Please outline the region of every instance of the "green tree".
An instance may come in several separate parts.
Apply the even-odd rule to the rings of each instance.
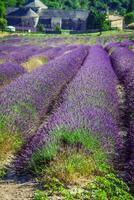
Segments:
[[[89,7],[89,0],[84,0],[79,2],[81,2],[81,8],[84,9],[88,9]]]
[[[9,7],[15,7],[17,2],[17,0],[6,0],[6,5]]]
[[[125,16],[125,23],[128,24],[133,23],[134,21],[134,10],[133,12],[127,13]]]
[[[87,23],[87,28],[90,29],[99,29],[100,31],[102,30],[106,30],[110,28],[110,25],[108,20],[107,19],[106,13],[97,12],[93,10],[92,10],[89,15]]]
[[[0,18],[0,30],[2,30],[2,31],[6,28],[7,22],[7,20],[3,18]]]
[[[38,24],[37,28],[39,32],[45,32],[45,28],[43,24]]]
[[[73,9],[80,9],[81,7],[80,1],[78,0],[74,0],[73,3]]]
[[[5,2],[1,0],[0,1],[0,30],[2,30],[2,32],[5,28],[7,24],[7,20],[5,19],[6,15],[6,11]]]
[[[25,4],[25,0],[16,0],[16,6],[20,6],[24,4]]]
[[[126,11],[130,12],[134,11],[134,0],[129,0],[129,3],[128,10]]]
[[[0,18],[5,18],[6,14],[5,2],[4,4],[4,2],[0,0]]]
[[[122,15],[125,15],[127,11],[129,12],[133,10],[134,8],[134,0],[40,0],[50,8],[61,9],[86,9],[91,10],[95,12],[99,12],[101,10],[105,10],[105,12],[108,7],[110,11],[111,10],[114,11]],[[6,5],[9,6],[19,6],[23,5],[23,4],[28,2],[28,0],[0,0],[1,1],[6,2]]]

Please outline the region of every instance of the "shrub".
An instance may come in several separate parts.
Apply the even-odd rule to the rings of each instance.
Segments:
[[[21,66],[17,64],[9,62],[7,62],[3,64],[0,64],[0,86],[4,85],[6,82],[9,82],[13,80],[23,74],[26,73],[26,70]]]
[[[119,47],[115,48],[111,55],[113,66],[121,82],[124,86],[125,90],[125,117],[124,124],[128,132],[124,147],[125,153],[123,154],[123,158],[122,158],[127,166],[128,166],[127,171],[125,167],[125,170],[130,174],[129,178],[132,182],[133,185],[134,183],[134,173],[133,175],[134,167],[134,112],[133,114],[134,106],[134,64],[133,66],[134,60],[134,54],[130,49],[122,47],[123,48]]]
[[[38,27],[37,28],[39,32],[45,32],[45,28],[43,24],[38,24]]]
[[[66,46],[64,45],[62,45],[58,47],[52,47],[45,51],[43,51],[37,54],[36,56],[40,56],[45,58],[49,61],[50,61],[58,57],[59,56],[63,55],[64,51],[66,51]]]
[[[134,11],[131,12],[126,14],[125,17],[125,22],[127,25],[134,22]]]
[[[118,95],[116,90],[118,82],[117,78],[112,68],[109,57],[102,47],[98,46],[94,46],[90,48],[90,52],[84,64],[77,74],[77,75],[73,80],[68,86],[63,95],[62,100],[62,104],[55,111],[50,117],[47,124],[39,128],[35,136],[27,144],[22,151],[20,156],[16,164],[21,169],[24,162],[24,166],[35,151],[48,144],[52,140],[49,138],[53,137],[54,132],[59,128],[63,128],[67,132],[71,132],[79,129],[83,129],[95,135],[100,139],[106,150],[109,156],[115,154],[116,142],[120,143],[118,132],[118,122],[117,124],[118,116]]]
[[[54,29],[56,32],[61,32],[61,27],[58,25],[56,25]]]
[[[57,157],[60,159],[62,156],[64,160],[64,153],[61,152],[59,156],[59,152],[63,144],[63,148],[64,146],[65,145],[70,146],[75,150],[76,148],[76,152],[71,153],[71,149],[66,151],[69,152],[69,156],[68,154],[69,159],[65,159],[68,164],[69,162],[70,168],[71,166],[71,162],[74,163],[74,167],[72,164],[72,170],[77,168],[78,163],[77,160],[79,160],[79,161],[83,167],[83,169],[81,166],[81,171],[83,170],[86,175],[86,169],[90,174],[91,170],[89,166],[96,166],[97,170],[101,172],[104,172],[108,170],[108,166],[107,166],[102,163],[107,162],[107,157],[104,152],[102,148],[98,139],[84,130],[79,130],[72,132],[68,132],[61,129],[54,133],[53,138],[50,143],[43,148],[34,153],[29,163],[29,167],[33,172],[38,174],[39,173],[45,168],[45,163],[46,165],[54,159],[58,161]],[[60,166],[60,162],[59,165],[59,169],[57,166],[57,170],[59,170],[59,174],[61,172],[61,168],[63,172],[63,168],[67,166],[67,165],[62,163],[63,161],[61,163],[62,166]],[[80,149],[84,149],[87,154],[87,155],[91,155],[91,158],[86,157],[86,153],[85,153]],[[74,156],[74,161],[76,161],[76,165],[75,166],[75,162],[72,161],[73,159],[73,154]],[[82,159],[82,155],[83,157],[85,159]],[[92,163],[91,160],[92,158],[93,158]],[[82,163],[86,162],[86,164]],[[73,172],[72,175],[73,177]]]
[[[0,18],[0,28],[2,31],[6,28],[7,22],[7,20],[3,18]]]
[[[110,21],[106,20],[103,22],[102,29],[102,30],[106,31],[110,30],[111,26],[110,25]]]
[[[134,22],[129,24],[128,23],[128,28],[133,29],[134,29]]]
[[[41,48],[37,46],[31,45],[21,45],[23,46],[19,46],[18,48],[11,47],[15,49],[10,53],[12,54],[9,54],[8,58],[9,60],[18,64],[20,64],[26,62],[29,58],[33,56],[39,51],[40,51]]]
[[[110,54],[118,47],[130,47],[134,45],[134,42],[131,37],[129,40],[125,40],[121,42],[122,41],[118,42],[113,42],[108,44],[105,48],[108,52]]]
[[[9,127],[13,126],[21,131],[26,134],[31,132],[33,133],[37,127],[42,121],[48,112],[50,112],[50,108],[59,97],[62,90],[70,80],[74,77],[78,70],[81,66],[84,60],[87,55],[88,51],[87,47],[82,46],[77,49],[72,52],[74,53],[69,53],[65,55],[60,57],[56,60],[50,62],[44,66],[44,65],[35,70],[34,69],[31,73],[27,73],[17,79],[3,90],[0,97],[0,105],[1,103],[0,111],[2,115],[6,116],[10,116],[12,119],[7,122]]]

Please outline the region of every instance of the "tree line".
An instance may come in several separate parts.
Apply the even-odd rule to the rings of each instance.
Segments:
[[[100,10],[109,10],[117,12],[122,15],[125,15],[128,11],[132,11],[134,8],[134,0],[40,0],[50,8],[65,9],[89,9],[93,11],[94,12]],[[24,4],[29,1],[27,0],[0,0],[1,1],[5,2],[5,5],[9,7],[13,7],[25,5]]]

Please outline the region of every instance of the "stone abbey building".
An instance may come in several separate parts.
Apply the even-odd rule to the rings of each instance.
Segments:
[[[31,27],[35,28],[40,24],[42,24],[46,30],[53,30],[57,25],[61,27],[61,29],[72,30],[85,31],[87,28],[87,22],[89,14],[89,11],[81,10],[66,10],[54,9],[50,9],[39,0],[29,0],[25,5],[24,7],[16,8],[8,8],[7,17],[8,25],[18,27]]]

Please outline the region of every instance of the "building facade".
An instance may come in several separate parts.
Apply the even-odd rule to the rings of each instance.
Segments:
[[[52,9],[48,9],[46,5],[45,5],[39,0],[30,0],[24,7],[20,8],[9,8],[8,10],[7,17],[8,25],[24,27],[24,26],[37,28],[36,27],[40,24],[42,24],[46,30],[51,30],[55,29],[56,26],[58,26],[62,29],[70,30],[74,30],[85,31],[87,28],[87,20],[89,15],[89,11],[81,10],[68,10]]]
[[[117,28],[121,30],[123,30],[124,26],[124,17],[116,15],[109,15],[108,18],[111,24],[111,28]]]

